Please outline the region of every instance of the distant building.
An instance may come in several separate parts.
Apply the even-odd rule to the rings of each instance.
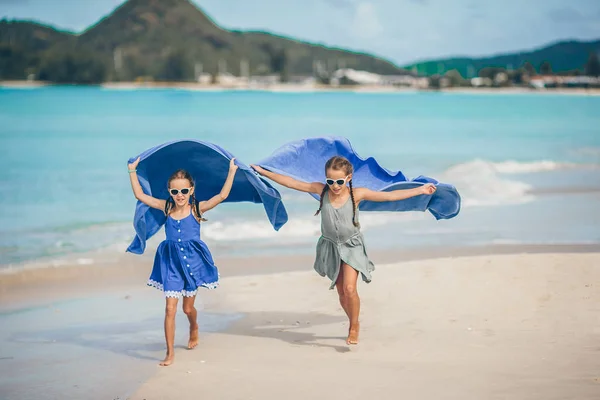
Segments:
[[[380,85],[383,83],[382,76],[377,74],[365,71],[359,71],[352,69],[348,69],[340,69],[336,71],[331,75],[330,82],[331,86],[348,85]]]
[[[471,84],[471,86],[476,87],[490,87],[493,85],[493,81],[489,78],[475,77],[470,80]]]
[[[330,82],[332,86],[349,85],[377,86],[398,87],[427,87],[429,81],[424,77],[418,77],[408,72],[404,75],[381,75],[365,71],[361,71],[352,69],[345,68],[343,69],[339,69],[331,75]]]
[[[403,87],[420,88],[424,88],[428,87],[428,77],[420,77],[409,74],[405,75],[383,75],[382,77],[383,85],[388,86]]]
[[[494,84],[500,86],[507,84],[509,80],[508,74],[505,72],[498,72],[494,77]]]
[[[199,75],[198,73],[197,79],[198,83],[206,85],[208,85],[212,83],[212,75],[208,73],[200,73]]]
[[[309,86],[316,84],[317,79],[311,76],[290,76],[288,79],[288,83],[293,84]]]
[[[251,76],[249,79],[249,85],[252,86],[266,86],[278,84],[280,81],[280,75],[258,75],[256,76]]]
[[[600,87],[600,78],[589,76],[565,76],[543,75],[538,75],[530,78],[529,85],[534,88],[541,89],[559,87],[583,88]]]

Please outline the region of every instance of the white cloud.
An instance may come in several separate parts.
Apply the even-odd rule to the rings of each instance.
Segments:
[[[356,5],[353,21],[351,27],[353,36],[365,39],[372,39],[377,37],[383,33],[384,29],[377,15],[376,10],[372,3],[368,2],[362,2]]]

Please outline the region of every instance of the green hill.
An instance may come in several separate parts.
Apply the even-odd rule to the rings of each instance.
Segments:
[[[479,58],[451,58],[421,62],[405,66],[406,69],[416,70],[421,74],[432,75],[456,69],[464,77],[476,76],[482,68],[496,67],[508,69],[518,69],[528,62],[539,72],[542,64],[547,61],[555,73],[565,72],[583,69],[589,58],[590,53],[600,53],[600,40],[587,42],[577,41],[566,41],[555,43],[546,47],[530,51]]]
[[[194,70],[215,73],[220,68],[239,76],[242,63],[247,65],[249,74],[312,75],[314,62],[320,62],[325,69],[342,66],[384,74],[401,74],[407,72],[388,61],[371,55],[352,52],[299,41],[262,32],[229,31],[221,28],[202,11],[188,0],[129,0],[79,35],[68,32],[61,32],[36,23],[4,20],[0,22],[0,78],[9,79],[24,78],[26,74],[20,68],[25,62],[29,73],[39,73],[43,69],[44,59],[51,57],[58,59],[70,56],[74,65],[79,65],[78,56],[84,53],[85,65],[100,63],[107,69],[103,79],[118,80],[130,80],[140,76],[149,76],[159,79],[185,80],[194,78]],[[27,55],[28,61],[21,61],[18,68],[1,68],[5,64],[10,64],[9,57],[22,57],[23,53]]]

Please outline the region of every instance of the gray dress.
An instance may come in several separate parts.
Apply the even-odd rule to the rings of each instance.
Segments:
[[[371,272],[375,269],[373,264],[367,256],[363,236],[359,228],[353,225],[353,203],[350,197],[343,206],[337,209],[331,205],[329,198],[329,192],[324,195],[321,213],[321,230],[322,236],[318,239],[314,268],[322,277],[327,276],[332,282],[330,289],[334,288],[340,269],[341,262],[346,263],[361,274],[363,281],[369,283],[371,279]],[[358,209],[356,212],[358,221]]]

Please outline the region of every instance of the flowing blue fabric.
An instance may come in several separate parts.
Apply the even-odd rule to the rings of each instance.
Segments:
[[[144,193],[160,199],[167,199],[169,195],[167,185],[169,177],[178,169],[185,169],[190,173],[195,181],[195,196],[198,201],[207,200],[220,192],[228,174],[230,160],[235,157],[224,149],[214,144],[195,140],[178,140],[154,147],[139,154],[140,162],[137,168],[137,174]],[[287,214],[279,193],[273,186],[256,174],[256,172],[236,158],[238,167],[231,191],[225,202],[245,202],[262,203],[268,218],[275,230],[279,230],[287,221]],[[156,233],[167,220],[163,211],[151,208],[138,201],[136,207],[133,222],[136,236],[126,251],[141,255],[146,247],[146,241]],[[129,163],[135,161],[139,156],[129,158]]]
[[[447,219],[455,217],[460,212],[461,198],[455,187],[449,184],[441,183],[434,179],[424,176],[409,180],[399,171],[390,171],[379,165],[377,161],[372,157],[364,159],[359,156],[352,147],[348,139],[341,137],[320,137],[309,138],[288,143],[279,148],[270,156],[256,164],[268,170],[305,182],[325,182],[325,165],[328,159],[334,156],[342,156],[348,159],[354,168],[353,181],[353,186],[366,188],[376,191],[389,191],[414,188],[427,183],[432,183],[436,185],[437,189],[433,195],[421,195],[400,201],[382,202],[362,201],[359,206],[360,211],[424,211],[429,210],[436,219]],[[319,195],[311,194],[315,199],[319,200]]]

